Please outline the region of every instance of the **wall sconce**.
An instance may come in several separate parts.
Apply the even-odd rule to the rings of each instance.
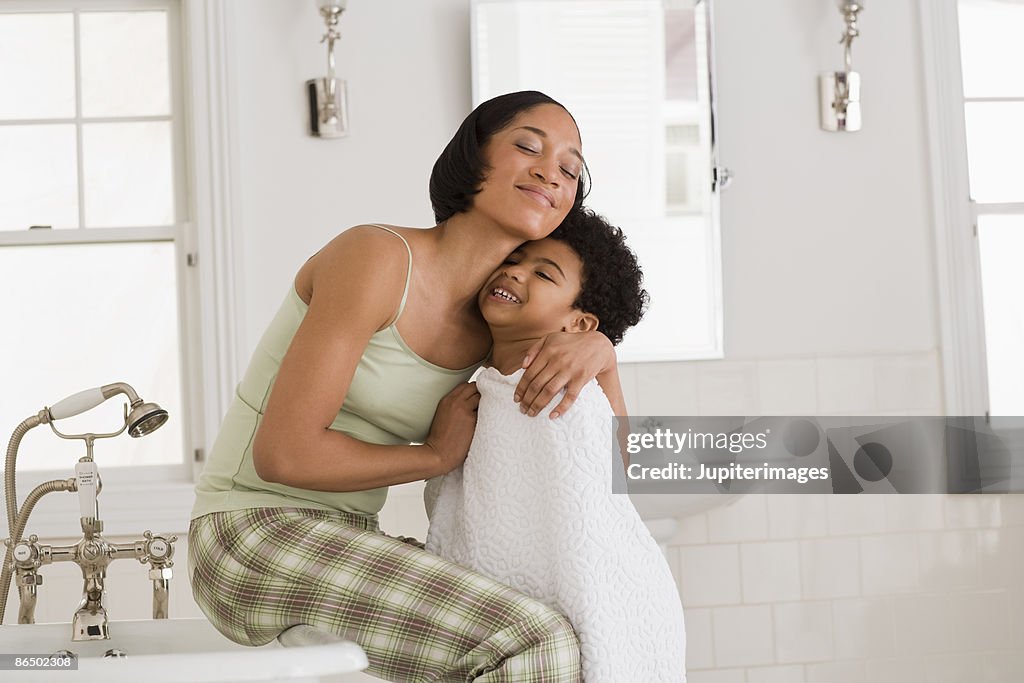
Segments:
[[[819,76],[821,127],[827,131],[859,131],[862,123],[860,99],[860,75],[851,69],[852,60],[851,47],[854,38],[858,37],[857,14],[864,9],[865,0],[838,0],[839,9],[846,24],[846,28],[839,42],[844,45],[845,70],[823,74]]]
[[[326,23],[327,30],[320,42],[327,42],[327,60],[328,70],[327,77],[308,80],[306,84],[309,105],[310,135],[327,139],[348,136],[347,102],[346,85],[345,80],[336,80],[335,73],[334,42],[341,37],[336,28],[341,15],[345,9],[347,0],[316,0],[316,7]]]

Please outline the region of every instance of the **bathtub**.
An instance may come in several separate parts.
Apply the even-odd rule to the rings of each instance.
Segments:
[[[360,683],[381,680],[360,672],[368,665],[365,653],[356,643],[338,640],[331,634],[301,627],[281,637],[288,647],[275,640],[259,648],[239,646],[221,635],[208,620],[201,618],[110,621],[110,640],[71,642],[72,627],[67,623],[33,624],[12,624],[0,626],[0,654],[49,655],[65,648],[78,655],[78,670],[31,671],[23,670],[0,672],[0,679],[20,683],[53,682],[138,683],[230,683],[282,681],[293,683]],[[111,648],[123,651],[128,656],[121,658],[103,657]]]

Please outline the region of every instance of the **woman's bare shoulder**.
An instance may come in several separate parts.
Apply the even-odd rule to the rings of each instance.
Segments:
[[[393,258],[394,254],[408,255],[402,241],[396,234],[408,241],[406,232],[415,229],[379,224],[361,224],[349,228],[335,236],[317,255],[325,254],[332,258],[351,256],[355,249],[361,258],[371,259],[382,258]]]
[[[338,234],[303,264],[296,275],[294,283],[296,290],[305,303],[310,304],[315,282],[347,280],[364,276],[367,269],[380,273],[391,272],[396,268],[404,275],[408,260],[408,253],[401,240],[391,233],[372,224],[355,225]],[[397,230],[410,230],[388,227]]]

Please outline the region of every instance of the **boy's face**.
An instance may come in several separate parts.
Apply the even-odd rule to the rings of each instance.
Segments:
[[[597,318],[572,307],[580,292],[582,281],[582,263],[578,255],[564,242],[550,239],[542,239],[525,243],[515,250],[495,271],[478,295],[478,303],[483,316],[493,330],[500,329],[512,331],[517,338],[533,338],[559,331],[583,331],[597,328]]]

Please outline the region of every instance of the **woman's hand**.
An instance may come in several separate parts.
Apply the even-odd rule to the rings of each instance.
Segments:
[[[477,412],[480,396],[475,383],[467,382],[457,386],[439,402],[425,445],[433,450],[437,457],[438,469],[434,477],[444,474],[458,467],[466,459],[476,426]]]
[[[530,348],[524,361],[525,372],[515,390],[515,400],[520,403],[521,410],[534,417],[563,389],[567,389],[562,401],[550,412],[550,417],[554,418],[568,410],[586,384],[603,373],[616,370],[614,347],[605,335],[597,331],[571,333],[561,332],[550,334]]]

